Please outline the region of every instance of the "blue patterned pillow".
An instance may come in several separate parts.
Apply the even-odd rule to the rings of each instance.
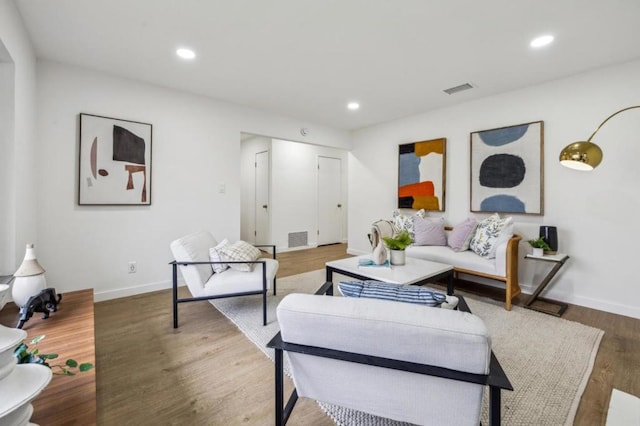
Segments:
[[[446,301],[446,296],[419,286],[392,284],[376,281],[351,281],[341,282],[338,284],[339,290],[344,297],[354,297],[373,298],[411,303],[422,304],[433,307],[439,306]]]

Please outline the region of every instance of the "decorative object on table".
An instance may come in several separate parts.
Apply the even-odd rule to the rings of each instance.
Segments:
[[[470,133],[471,187],[470,208],[471,212],[495,212],[543,215],[543,145],[543,120],[529,123]]]
[[[549,246],[546,242],[543,237],[539,237],[536,239],[528,240],[528,243],[532,246],[533,250],[533,256],[543,256],[545,250],[550,250]]]
[[[431,211],[445,211],[446,146],[446,138],[435,139],[399,145],[398,202],[398,208],[417,209],[425,209]]]
[[[85,372],[90,370],[94,367],[92,363],[83,363],[79,364],[75,359],[67,359],[64,364],[49,364],[48,360],[54,359],[58,359],[58,354],[53,353],[49,354],[40,353],[38,348],[29,350],[28,345],[23,342],[15,348],[13,354],[18,364],[39,364],[50,368],[52,373],[57,375],[74,376],[78,372]],[[33,346],[45,339],[46,335],[41,335],[32,339],[29,344]]]
[[[545,250],[545,254],[556,254],[558,249],[557,227],[553,226],[540,226],[539,231],[539,236],[549,245],[549,250]]]
[[[388,268],[390,267],[390,263],[388,259],[384,259],[386,260],[381,264],[379,264],[375,263],[372,259],[368,259],[364,258],[358,260],[358,267],[361,268],[365,268],[369,267],[376,268]]]
[[[382,239],[384,237],[391,237],[396,233],[396,229],[392,221],[380,219],[372,224],[371,232],[368,235],[369,240],[372,248],[375,248]]]
[[[372,261],[377,265],[381,265],[387,261],[387,250],[382,240],[379,240],[378,244],[374,249],[372,253]]]
[[[0,425],[34,425],[28,422],[34,410],[31,402],[50,382],[52,375],[52,370],[36,365],[17,365],[14,356],[14,350],[28,334],[22,330],[9,328],[0,325]]]
[[[151,124],[80,113],[80,134],[78,200],[78,205],[151,205],[151,178],[152,128]]]
[[[637,105],[624,108],[612,114],[603,121],[586,141],[578,141],[568,145],[562,150],[559,157],[559,161],[563,166],[577,170],[586,171],[590,171],[599,165],[602,160],[603,154],[599,146],[590,141],[603,126],[608,121],[615,116],[625,111],[632,109],[640,108],[640,105]]]
[[[36,295],[46,288],[45,270],[37,261],[34,248],[34,244],[26,244],[26,249],[25,256],[22,263],[18,269],[14,274],[14,280],[12,290],[12,296],[15,304],[19,307],[24,306],[32,296]]]
[[[19,319],[16,328],[22,328],[25,322],[29,320],[35,312],[39,312],[43,313],[42,319],[48,319],[50,312],[57,312],[57,306],[60,302],[62,298],[62,294],[56,295],[55,288],[48,288],[43,290],[38,294],[29,298],[28,302],[20,308],[19,315]]]
[[[384,237],[383,239],[390,251],[390,261],[391,265],[404,265],[406,261],[405,256],[405,249],[413,242],[407,230],[403,230],[394,237]]]

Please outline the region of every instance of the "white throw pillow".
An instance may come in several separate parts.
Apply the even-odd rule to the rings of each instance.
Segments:
[[[414,224],[414,220],[416,217],[423,218],[427,215],[423,208],[412,215],[406,215],[402,214],[399,210],[394,210],[392,220],[397,233],[407,229],[412,240],[415,240]]]
[[[218,252],[223,261],[256,261],[260,256],[260,250],[245,241],[240,240],[231,245],[227,245],[218,250]],[[245,272],[253,271],[255,264],[253,263],[230,263],[229,267],[235,270]]]
[[[503,242],[511,238],[513,231],[513,221],[512,217],[501,218],[496,213],[481,221],[477,226],[475,234],[470,243],[470,249],[474,252],[482,257],[490,259],[495,259],[497,247]]]
[[[223,261],[218,251],[224,247],[229,244],[228,239],[225,238],[215,247],[209,249],[210,261],[215,262]],[[225,270],[229,268],[229,264],[211,264],[212,267],[215,273],[221,273],[225,271]]]

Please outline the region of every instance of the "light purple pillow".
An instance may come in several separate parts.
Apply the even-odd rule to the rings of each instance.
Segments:
[[[415,234],[414,245],[421,246],[429,245],[436,246],[445,246],[447,242],[444,226],[444,218],[436,219],[414,217],[414,230]]]
[[[457,252],[461,251],[465,251],[469,249],[470,242],[474,235],[477,225],[475,218],[469,218],[457,225],[449,232],[447,245]]]

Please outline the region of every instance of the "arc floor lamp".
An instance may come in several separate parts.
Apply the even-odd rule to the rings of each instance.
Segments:
[[[586,141],[578,141],[568,145],[564,148],[560,154],[559,160],[562,165],[577,170],[590,171],[599,165],[602,160],[603,154],[599,146],[592,142],[592,139],[605,123],[615,116],[623,112],[631,109],[640,108],[640,105],[637,105],[624,108],[612,114],[603,121]]]

